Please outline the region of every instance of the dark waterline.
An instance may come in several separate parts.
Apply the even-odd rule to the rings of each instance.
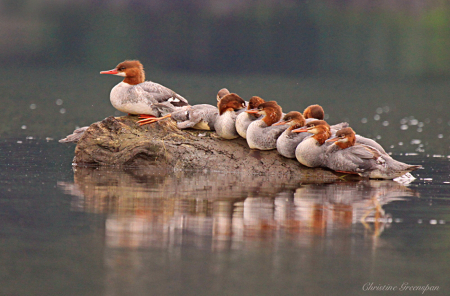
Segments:
[[[449,161],[446,157],[394,156],[400,160],[426,167],[416,173],[417,179],[406,186],[390,181],[343,182],[328,184],[301,182],[236,174],[177,172],[160,174],[143,170],[124,170],[72,168],[73,146],[65,146],[52,141],[25,140],[20,143],[13,139],[0,142],[1,190],[0,218],[2,222],[0,268],[2,295],[299,295],[360,295],[381,293],[362,291],[364,284],[401,286],[406,281],[412,286],[439,286],[439,292],[427,292],[433,295],[446,295],[450,288],[447,278],[450,241],[447,234],[450,221]]]

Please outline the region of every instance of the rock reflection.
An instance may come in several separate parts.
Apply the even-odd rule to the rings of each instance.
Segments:
[[[234,174],[178,172],[174,173],[161,172],[155,173],[139,170],[126,171],[106,169],[76,168],[74,172],[74,183],[61,182],[57,185],[67,193],[73,195],[72,209],[106,214],[106,244],[110,247],[157,247],[168,248],[183,245],[216,250],[245,247],[256,244],[277,244],[288,241],[300,244],[307,244],[316,237],[343,230],[350,232],[354,231],[354,225],[363,225],[371,235],[378,236],[392,220],[384,211],[382,207],[388,203],[403,199],[402,197],[415,195],[415,192],[400,184],[393,181],[377,181],[373,180],[316,184],[305,180],[287,180],[281,176],[261,176]]]

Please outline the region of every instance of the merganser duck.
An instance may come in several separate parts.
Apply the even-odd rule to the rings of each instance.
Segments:
[[[304,139],[311,134],[305,133],[293,133],[292,130],[303,127],[306,123],[305,119],[301,113],[296,111],[290,111],[284,116],[280,122],[273,124],[274,126],[283,125],[288,125],[288,128],[278,137],[277,142],[277,149],[278,153],[285,157],[290,158],[295,158],[295,150],[298,144]]]
[[[335,137],[326,141],[333,143],[326,151],[326,166],[331,169],[339,172],[357,174],[363,177],[381,179],[393,179],[404,175],[421,167],[420,165],[410,165],[395,160],[388,155],[382,153],[375,148],[370,146],[356,143],[355,133],[352,128],[348,127],[337,132]]]
[[[237,111],[241,110],[245,110],[246,104],[244,100],[236,94],[232,93],[231,94],[227,94],[221,98],[218,104],[219,115],[216,119],[214,126],[216,133],[221,137],[225,139],[234,139],[240,136],[237,134],[235,123],[237,115]]]
[[[226,95],[230,94],[229,90],[227,88],[223,88],[219,90],[216,97],[217,98],[217,102],[219,103],[221,99],[222,98]]]
[[[330,126],[325,120],[306,119],[307,125],[309,127],[311,127],[315,125],[325,125],[329,127],[330,128],[331,136],[335,135],[337,131],[344,128],[349,127],[348,123],[344,122]],[[383,154],[387,154],[383,147],[380,144],[373,140],[359,135],[356,135],[356,141],[357,143],[366,145],[371,146],[375,148],[381,152]]]
[[[312,119],[323,120],[325,114],[323,109],[320,105],[314,104],[316,105],[311,105],[304,109],[303,116],[305,119]]]
[[[219,111],[217,107],[207,104],[197,104],[199,105],[190,106],[183,110],[179,110],[172,113],[171,116],[177,123],[177,127],[180,129],[184,129],[191,128],[201,130],[214,130],[215,123],[219,114]]]
[[[303,113],[304,118],[306,119],[306,123],[308,123],[315,119],[322,120],[323,120],[325,114],[323,109],[322,106],[315,104],[316,105],[311,105],[306,108],[305,109]],[[357,143],[359,143],[367,145],[374,147],[384,154],[387,154],[385,150],[380,144],[373,140],[359,135],[356,135],[356,139]],[[333,135],[340,129],[349,126],[339,126],[339,124],[332,126],[329,128]]]
[[[277,149],[277,139],[287,127],[286,125],[277,126],[273,126],[273,124],[279,121],[282,116],[282,109],[274,100],[269,102],[266,102],[258,106],[258,109],[247,110],[246,113],[263,115],[262,118],[252,122],[248,127],[246,136],[247,142],[251,149],[268,150]]]
[[[190,128],[202,130],[215,130],[214,126],[217,118],[219,114],[217,107],[207,104],[197,104],[199,105],[189,106],[183,107],[178,110],[159,118],[150,118],[138,121],[140,125],[153,123],[170,117],[176,121],[178,129],[186,129]],[[224,95],[230,94],[228,89],[224,88],[218,91],[217,98],[219,101]]]
[[[113,106],[118,110],[125,113],[142,115],[141,117],[146,118],[159,117],[175,110],[180,107],[189,106],[188,101],[178,94],[166,87],[154,82],[149,81],[145,81],[145,73],[142,64],[137,60],[127,60],[118,64],[114,69],[106,71],[101,71],[100,74],[110,74],[125,77],[123,81],[116,85],[111,91],[110,96],[110,100]]]
[[[241,137],[246,138],[247,131],[248,127],[253,121],[257,120],[260,116],[259,114],[248,113],[246,112],[242,112],[237,116],[236,121],[236,129],[238,133]],[[256,109],[257,109],[259,105],[265,102],[263,99],[257,96],[253,96],[249,101],[247,110]]]
[[[293,130],[293,132],[305,132],[313,134],[313,136],[305,138],[302,142],[299,143],[295,150],[295,155],[297,160],[302,164],[308,167],[324,167],[326,162],[325,155],[326,150],[329,145],[325,144],[325,142],[331,135],[330,128],[326,125],[316,125],[309,123],[306,127],[299,129]]]
[[[319,120],[311,118],[305,120],[306,122],[305,128],[306,127],[313,127],[319,125],[323,125],[327,126],[330,130],[332,136],[335,135],[336,132],[341,129],[349,126],[350,125],[346,122],[342,122],[338,124],[332,125],[330,126],[327,122],[323,120]]]

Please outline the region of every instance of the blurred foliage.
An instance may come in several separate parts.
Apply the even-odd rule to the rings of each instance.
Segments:
[[[144,1],[140,0],[92,1],[20,0],[1,0],[0,4],[3,19],[0,23],[0,34],[4,42],[0,47],[0,58],[18,63],[77,65],[89,65],[95,67],[114,64],[128,58],[148,59],[153,62],[148,67],[197,72],[282,73],[287,74],[342,73],[373,76],[416,76],[449,74],[450,56],[448,50],[450,43],[450,5],[445,1],[417,1],[395,0],[391,2],[318,0],[314,1],[241,1],[237,2],[203,1]]]

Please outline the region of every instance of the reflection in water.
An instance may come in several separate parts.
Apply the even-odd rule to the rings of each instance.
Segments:
[[[215,250],[243,248],[261,244],[274,246],[286,240],[298,244],[309,244],[315,237],[328,235],[334,231],[345,231],[352,232],[353,226],[362,223],[371,235],[378,236],[393,219],[384,214],[382,206],[393,201],[402,200],[401,196],[413,196],[415,192],[394,181],[378,181],[372,180],[352,182],[322,183],[308,183],[308,180],[287,180],[283,177],[212,173],[204,174],[188,172],[166,173],[152,173],[140,170],[121,171],[107,169],[75,168],[74,183],[58,182],[58,186],[73,196],[72,209],[106,214],[106,244],[110,247],[150,247],[171,248],[182,245]]]

